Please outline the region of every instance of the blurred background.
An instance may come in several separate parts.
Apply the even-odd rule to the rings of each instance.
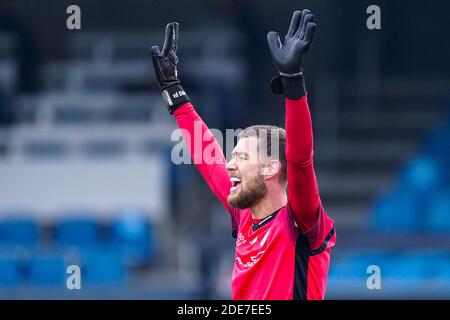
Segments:
[[[205,122],[213,129],[242,128],[254,124],[284,125],[283,99],[272,96],[268,83],[275,72],[266,43],[267,31],[287,31],[293,9],[311,8],[319,27],[305,70],[315,134],[315,164],[323,204],[337,225],[337,246],[332,250],[327,299],[450,299],[450,30],[448,1],[351,1],[325,0],[321,1],[215,0],[182,1],[94,0],[0,0],[0,299],[54,299],[229,299],[234,247],[228,215],[208,189],[192,165],[173,165],[170,159],[172,130],[177,126],[163,105],[150,62],[149,50],[152,45],[162,45],[166,22],[179,21],[181,26],[179,50],[181,81]],[[381,7],[381,30],[366,29],[366,8],[373,3]],[[66,268],[70,265],[81,266],[81,290],[66,289]],[[72,3],[81,7],[81,30],[66,29],[67,9]],[[369,290],[366,285],[368,265],[378,265],[381,270],[381,290]]]

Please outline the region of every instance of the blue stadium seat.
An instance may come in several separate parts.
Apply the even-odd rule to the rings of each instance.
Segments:
[[[426,229],[430,231],[437,232],[445,232],[450,233],[450,189],[439,192],[430,201],[428,212],[426,216],[425,225]]]
[[[382,277],[389,280],[408,281],[408,282],[415,281],[420,281],[431,277],[432,273],[433,262],[436,260],[434,254],[426,254],[418,252],[407,252],[409,253],[392,254],[387,260],[387,267],[382,270]]]
[[[20,272],[19,267],[17,260],[13,257],[9,255],[2,255],[0,258],[0,287],[13,287],[19,285],[24,282],[23,273]]]
[[[153,231],[153,227],[145,213],[137,210],[127,209],[120,212],[118,217],[112,227],[112,241],[113,245],[123,251],[127,264],[133,266],[150,262],[155,254],[155,244]]]
[[[409,285],[416,285],[424,280],[428,281],[433,280],[437,283],[444,281],[450,280],[450,257],[440,250],[431,250],[423,252],[417,251],[404,252],[382,251],[350,251],[343,255],[335,257],[331,262],[329,273],[330,279],[345,281],[357,280],[361,283],[361,287],[365,286],[365,280],[369,277],[366,272],[369,265],[375,265],[380,267],[382,286],[389,291],[396,288],[403,289]]]
[[[62,220],[56,223],[55,228],[55,234],[56,240],[59,245],[68,246],[76,246],[81,247],[98,246],[100,239],[100,232],[99,227],[93,219],[87,218],[83,218],[84,213],[80,211],[79,218],[73,218]]]
[[[20,218],[8,218],[0,222],[0,243],[4,245],[12,245],[33,246],[38,243],[39,231],[38,225],[35,223],[31,217],[27,218],[22,217]]]
[[[385,231],[406,232],[415,230],[419,228],[418,217],[422,204],[421,199],[411,192],[400,190],[394,192],[385,196],[377,201],[374,207],[374,211],[371,217],[371,224],[376,230]]]
[[[86,283],[86,285],[109,285],[115,286],[123,284],[126,280],[127,276],[127,271],[123,257],[121,253],[113,248],[108,249],[106,248],[98,248],[92,250],[86,251],[82,259],[82,278]]]
[[[435,272],[435,276],[438,280],[439,281],[445,281],[450,282],[450,255],[448,255],[444,257],[443,256],[435,266],[434,270]]]
[[[432,132],[425,140],[424,146],[423,148],[426,152],[434,155],[441,159],[445,159],[450,160],[450,119],[448,119],[446,123],[442,126]]]
[[[437,162],[440,164],[441,174],[441,180],[445,181],[449,186],[450,182],[450,166],[447,164],[450,163],[450,113],[445,124],[432,132],[425,140],[423,148],[424,152],[425,152],[435,157]]]
[[[31,284],[41,286],[65,286],[66,274],[66,264],[62,256],[58,254],[48,254],[38,253],[32,257],[29,266],[29,277]]]
[[[434,157],[427,155],[420,155],[410,161],[403,170],[400,178],[399,187],[405,190],[410,190],[411,192],[422,193],[426,192],[431,194],[438,188],[440,181],[440,168],[438,163]]]
[[[331,262],[329,272],[329,276],[335,279],[339,279],[343,280],[348,279],[367,279],[368,275],[367,272],[367,268],[372,265],[376,265],[383,269],[385,268],[387,253],[379,250],[366,251],[351,251],[342,256],[335,257]],[[365,280],[361,283],[365,284]]]

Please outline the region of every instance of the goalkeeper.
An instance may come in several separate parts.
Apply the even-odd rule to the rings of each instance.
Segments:
[[[313,162],[313,145],[312,126],[304,80],[303,61],[312,43],[316,27],[313,16],[309,10],[294,11],[288,31],[283,41],[273,30],[267,36],[268,44],[278,75],[272,79],[271,88],[274,93],[285,95],[285,129],[273,126],[259,125],[248,127],[240,133],[238,142],[232,152],[232,159],[227,163],[218,143],[198,114],[180,83],[177,70],[178,65],[177,46],[179,32],[177,23],[167,24],[165,41],[161,51],[156,45],[150,49],[157,79],[170,114],[174,116],[193,159],[202,158],[205,149],[216,150],[213,161],[194,161],[195,165],[212,191],[230,214],[233,234],[236,239],[235,258],[232,280],[232,299],[323,299],[330,260],[330,249],[335,243],[334,221],[328,217],[321,203]],[[201,126],[203,141],[194,143],[194,126]]]

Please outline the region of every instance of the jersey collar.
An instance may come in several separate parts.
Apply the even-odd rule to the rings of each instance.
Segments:
[[[274,212],[263,219],[263,220],[256,224],[257,223],[252,223],[252,228],[253,232],[254,232],[274,219],[279,212],[284,206],[278,209]]]

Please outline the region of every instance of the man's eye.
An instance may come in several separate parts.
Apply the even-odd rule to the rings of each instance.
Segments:
[[[239,154],[238,157],[240,160],[247,160],[247,156],[244,154]]]

